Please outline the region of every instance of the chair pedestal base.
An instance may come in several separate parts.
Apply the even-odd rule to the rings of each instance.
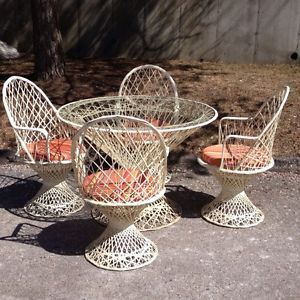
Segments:
[[[52,187],[45,185],[43,185],[37,196],[26,204],[24,208],[25,211],[32,216],[49,218],[60,217],[64,217],[72,214],[82,209],[84,205],[84,201],[73,192],[65,181],[64,181]]]
[[[95,206],[93,206],[91,211],[91,215],[94,220],[100,224],[105,226],[109,223],[109,219],[100,211],[101,207]]]
[[[110,220],[107,228],[98,239],[93,242],[86,248],[85,255],[86,259],[93,264],[98,267],[105,269],[123,271],[139,268],[149,264],[157,257],[158,253],[157,246],[150,240],[142,235],[133,223],[136,216],[142,208],[134,206],[101,206],[101,210],[108,218]]]
[[[244,191],[244,187],[249,180],[251,176],[247,175],[225,174],[217,173],[216,176],[222,185],[222,191],[213,201],[202,208],[201,213],[204,219],[205,219],[212,223],[222,226],[236,228],[245,228],[257,225],[264,220],[264,215],[250,200]]]
[[[44,184],[36,196],[25,205],[25,211],[32,216],[48,218],[59,217],[64,217],[72,214],[82,209],[84,205],[83,199],[75,194],[68,185],[65,180],[67,175],[71,169],[71,162],[66,164],[34,164],[30,165],[33,170],[37,172],[39,176],[43,179]]]
[[[164,195],[163,197],[144,208],[139,215],[135,223],[136,227],[141,231],[145,231],[156,230],[166,227],[170,226],[180,220],[182,211],[180,206],[174,201],[167,198]],[[103,225],[106,225],[108,222],[108,218],[100,211],[98,207],[94,207],[92,210],[92,217],[98,222]]]

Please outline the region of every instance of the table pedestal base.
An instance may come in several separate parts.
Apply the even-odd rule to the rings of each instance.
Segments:
[[[149,205],[140,213],[138,218],[135,223],[136,227],[141,231],[156,230],[166,227],[170,226],[178,221],[181,217],[182,210],[180,206],[174,201],[164,196],[163,197]]]
[[[136,227],[141,231],[145,231],[156,230],[166,227],[170,226],[178,221],[181,217],[182,210],[180,206],[174,201],[167,198],[164,195],[163,197],[149,205],[141,211],[138,218],[135,222]],[[99,223],[103,225],[107,225],[109,219],[102,213],[98,207],[94,207],[92,210],[92,217]]]
[[[142,235],[142,233],[132,223],[134,219],[135,210],[140,211],[138,207],[113,207],[106,207],[102,206],[101,209],[105,215],[107,215],[110,220],[108,226],[101,236],[93,242],[86,248],[85,255],[86,259],[93,264],[98,267],[105,269],[122,271],[139,268],[149,264],[157,257],[158,253],[157,246],[150,240]]]

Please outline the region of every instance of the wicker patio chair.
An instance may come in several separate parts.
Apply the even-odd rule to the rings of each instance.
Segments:
[[[124,78],[120,86],[119,92],[119,96],[141,95],[158,96],[172,96],[177,98],[178,94],[176,84],[174,80],[170,74],[166,70],[156,65],[148,64],[139,66],[131,70]],[[158,120],[153,119],[148,121],[155,126],[160,126]],[[172,174],[168,173],[166,179],[167,184],[171,179],[171,175]],[[175,105],[174,110],[178,109],[179,104],[175,100]]]
[[[178,98],[177,88],[175,82],[169,73],[161,67],[154,65],[148,64],[139,66],[131,70],[124,78],[120,86],[119,92],[119,96],[132,96],[136,95],[157,96],[170,96]],[[141,214],[139,219],[136,224],[140,230],[144,231],[147,228],[149,220],[153,220],[153,213],[151,209],[150,210],[146,208]],[[173,206],[175,211],[168,205],[163,202],[165,207],[164,209],[169,212],[171,219],[175,221],[179,220],[178,212],[182,213],[181,210],[174,202]],[[107,222],[107,218],[95,208],[91,210],[93,218],[101,224],[105,224]],[[146,120],[155,126],[163,126],[158,119]],[[166,183],[168,183],[171,179],[171,174],[167,172]],[[174,110],[176,111],[179,106],[178,102],[174,101]],[[121,106],[119,114],[123,114]],[[156,203],[152,203],[151,206],[156,206]],[[167,149],[168,153],[169,149]]]
[[[71,155],[71,144],[72,132],[57,119],[57,111],[43,91],[32,82],[24,78],[17,76],[12,76],[4,83],[3,90],[3,100],[5,109],[9,120],[15,134],[17,145],[17,150],[16,154],[25,163],[29,164],[32,169],[37,172],[43,180],[43,186],[35,197],[25,205],[25,211],[30,215],[42,217],[57,217],[66,216],[80,210],[84,204],[83,200],[74,194],[65,181],[67,175],[72,168]]]
[[[120,86],[119,92],[119,96],[134,95],[139,95],[162,96],[171,96],[178,97],[177,88],[175,83],[173,79],[169,73],[165,70],[159,66],[153,65],[148,64],[137,67],[131,70],[124,78]]]
[[[220,194],[210,203],[202,208],[201,214],[206,220],[219,225],[228,227],[243,228],[257,225],[264,220],[264,215],[250,200],[247,196],[244,190],[246,185],[250,179],[258,174],[266,171],[273,167],[274,163],[272,156],[272,151],[274,139],[281,113],[289,94],[289,87],[285,87],[278,97],[274,97],[264,102],[254,117],[225,117],[220,120],[219,129],[219,144],[210,146],[202,150],[198,162],[208,168],[216,177],[223,187]]]
[[[128,270],[138,268],[150,263],[156,258],[158,251],[156,245],[151,241],[143,236],[133,223],[143,208],[163,196],[165,191],[164,185],[166,173],[166,148],[163,138],[153,125],[143,120],[132,117],[114,115],[101,117],[87,123],[79,130],[74,139],[72,149],[72,154],[76,181],[86,201],[95,206],[108,217],[109,221],[107,228],[98,239],[91,243],[86,249],[85,256],[87,260],[98,267],[113,270]]]

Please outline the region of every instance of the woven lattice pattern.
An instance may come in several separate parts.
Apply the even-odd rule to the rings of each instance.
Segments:
[[[57,111],[45,94],[34,83],[24,78],[15,76],[8,79],[5,83],[3,89],[3,99],[6,111],[10,122],[14,130],[17,140],[17,155],[22,151],[23,153],[23,158],[32,162],[36,162],[36,153],[28,149],[28,145],[44,140],[45,141],[55,139],[68,139],[72,137],[72,132],[70,132],[70,128],[62,124],[57,117]],[[47,148],[48,156],[40,157],[39,155],[38,160],[42,162],[46,162],[50,161],[50,152]]]
[[[135,221],[135,226],[141,231],[147,231],[160,229],[165,227],[170,226],[175,223],[180,219],[182,212],[181,207],[174,201],[164,196],[152,203],[142,210],[138,217]],[[102,213],[98,207],[94,207],[92,210],[92,217],[98,222],[103,225],[106,225],[108,222],[108,218]]]
[[[145,95],[154,96],[169,96],[178,97],[177,88],[175,82],[169,73],[165,70],[158,66],[149,64],[147,65],[143,65],[133,69],[125,76],[120,86],[119,92],[119,96]],[[153,204],[140,213],[140,219],[137,220],[136,225],[142,231],[147,230],[156,229],[170,225],[174,223],[180,219],[179,211],[181,211],[177,204],[173,202],[171,203],[167,203],[163,200],[158,202],[161,204],[157,206]],[[153,119],[149,121],[155,126],[159,126],[164,125],[158,119]],[[178,102],[175,100],[174,112],[178,112]],[[166,183],[170,182],[171,174],[167,174]],[[98,214],[98,219],[102,220],[99,213]]]
[[[131,70],[124,78],[121,84],[119,91],[119,96],[132,95],[140,95],[163,96],[178,96],[176,85],[173,79],[168,72],[160,67],[153,65],[143,65],[138,67]]]
[[[263,221],[264,217],[263,213],[251,202],[244,191],[246,184],[254,175],[265,171],[269,169],[274,165],[274,161],[272,157],[272,151],[275,134],[282,110],[287,100],[289,92],[289,87],[286,87],[278,97],[274,97],[266,101],[258,111],[254,117],[248,118],[244,118],[226,117],[221,119],[219,129],[219,144],[223,146],[223,150],[220,156],[220,166],[215,166],[218,154],[203,150],[202,160],[199,157],[199,162],[207,166],[220,182],[222,186],[221,192],[212,203],[204,206],[201,212],[204,218],[213,223],[228,227],[244,228],[256,225]],[[220,149],[218,144],[215,149]]]
[[[155,230],[169,226],[175,223],[180,219],[182,212],[181,207],[174,201],[163,196],[163,197],[151,204],[146,207],[140,214],[138,218],[135,223],[136,227],[141,231]]]
[[[253,171],[272,166],[273,162],[272,153],[273,144],[276,131],[283,107],[287,99],[289,92],[289,88],[288,87],[276,97],[275,96],[264,102],[262,106],[254,116],[249,118],[234,118],[226,117],[221,119],[219,127],[219,143],[224,145],[228,152],[230,153],[239,151],[232,151],[231,148],[241,146],[242,150],[246,148],[243,146],[248,146],[248,151],[240,151],[243,155],[239,157],[232,155],[231,157],[223,158],[221,164],[221,169],[241,171]]]
[[[52,217],[66,216],[77,211],[83,207],[84,202],[80,199],[70,190],[65,182],[66,177],[71,168],[71,139],[74,129],[70,129],[61,123],[57,116],[57,111],[45,94],[32,82],[22,77],[12,76],[4,83],[3,90],[3,101],[10,122],[14,130],[17,142],[17,154],[37,172],[43,179],[43,187],[37,196],[25,206],[25,210],[30,214],[35,216]]]
[[[78,197],[69,187],[65,180],[72,167],[71,163],[62,164],[29,164],[35,172],[36,171],[43,180],[43,185],[37,195],[25,205],[25,211],[32,216],[45,217],[64,217],[79,211],[83,207],[84,203],[81,197]]]
[[[217,117],[217,113],[214,109],[207,105],[202,103],[179,98],[171,97],[137,96],[120,96],[118,97],[105,97],[88,99],[67,104],[59,109],[59,114],[60,118],[75,128],[79,129],[87,122],[102,116],[118,114],[123,115],[128,115],[144,119],[152,123],[159,131],[163,137],[166,144],[169,148],[174,148],[199,128],[211,122]],[[152,229],[168,226],[179,220],[178,210],[178,204],[169,202],[165,204],[165,208],[161,210],[161,205],[157,208],[160,213],[156,213],[154,204],[150,207],[154,210],[152,213],[153,217],[149,216],[149,209],[145,210],[145,216],[141,215],[143,222],[149,218],[156,221],[155,223],[151,221]],[[93,216],[97,216],[101,223],[106,221],[97,208],[93,208]],[[136,223],[141,230],[148,229],[150,224],[147,220],[143,226],[141,222]]]
[[[150,240],[146,238],[138,231],[134,225],[131,225],[123,231],[116,233],[108,227],[102,236],[87,247],[85,257],[86,255],[87,260],[94,264],[95,266],[111,270],[128,270],[135,269],[138,267],[142,267],[151,263],[158,255],[158,250],[156,245]]]
[[[158,66],[149,64],[147,65],[143,65],[133,69],[125,76],[121,84],[119,91],[119,96],[145,95],[152,96],[169,96],[178,97],[177,88],[175,82],[169,73],[165,70]],[[152,119],[150,122],[156,126],[161,126],[159,120]],[[172,175],[168,174],[166,179],[166,183],[170,181]],[[174,111],[177,111],[178,107],[177,101],[175,101]]]
[[[111,116],[97,119],[86,124],[79,130],[74,139],[72,151],[76,181],[85,199],[94,205],[99,205],[99,208],[109,220],[108,227],[98,240],[91,244],[86,251],[86,258],[96,266],[108,269],[127,270],[141,267],[151,262],[157,256],[157,248],[153,243],[141,235],[133,224],[141,210],[147,205],[161,197],[165,190],[164,185],[166,174],[166,160],[167,150],[162,137],[156,129],[150,123],[136,118],[120,116]]]
[[[82,209],[83,205],[83,200],[75,195],[65,181],[63,182],[49,189],[49,188],[44,186],[39,192],[37,196],[28,203],[26,205],[24,209],[29,215],[47,218],[52,217],[59,217],[68,216]]]
[[[203,217],[213,223],[227,227],[244,228],[254,226],[258,224],[264,220],[264,215],[249,199],[244,191],[245,186],[250,179],[250,175],[232,174],[227,174],[219,172],[215,174],[222,185],[222,191],[212,202],[202,208],[201,213]]]
[[[217,118],[217,112],[211,107],[204,103],[173,97],[134,96],[114,96],[110,97],[105,97],[88,99],[67,104],[59,109],[59,114],[60,118],[70,125],[78,129],[82,127],[87,122],[100,117],[110,115],[116,115],[131,116],[143,119],[153,124],[164,138],[166,145],[172,149],[179,145],[183,141],[201,127],[213,121]],[[178,102],[178,110],[173,110]]]
[[[165,187],[161,180],[160,176],[165,177],[166,166],[166,162],[164,158],[165,153],[165,149],[159,145],[164,145],[163,141],[158,133],[153,130],[149,130],[146,123],[138,122],[129,118],[115,117],[96,122],[87,129],[76,143],[78,155],[75,158],[76,167],[81,172],[77,172],[78,180],[84,194],[95,201],[106,202],[111,204],[116,203],[134,203],[143,199],[148,199],[156,195],[161,190]]]

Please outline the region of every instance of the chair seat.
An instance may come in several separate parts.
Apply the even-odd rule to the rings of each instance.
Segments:
[[[254,149],[246,145],[240,144],[229,144],[224,150],[224,165],[231,168],[237,166],[241,163],[242,159],[247,155],[247,160],[245,160],[245,164],[253,166],[266,166],[269,162],[267,155],[263,151]],[[223,144],[218,144],[216,145],[208,146],[201,151],[201,159],[208,164],[220,167],[222,158]]]
[[[71,152],[72,140],[70,139],[54,139],[49,141],[50,161],[56,161],[71,160]],[[40,141],[32,143],[27,144],[27,147],[34,159],[39,160],[47,160],[46,140],[40,140]],[[20,152],[20,156],[25,156],[26,152],[22,149]]]
[[[82,188],[85,193],[89,196],[95,200],[103,201],[122,202],[133,202],[138,201],[145,197],[145,193],[151,195],[151,187],[152,177],[146,176],[141,171],[133,169],[109,169],[103,171],[91,174],[85,177],[83,181]]]

